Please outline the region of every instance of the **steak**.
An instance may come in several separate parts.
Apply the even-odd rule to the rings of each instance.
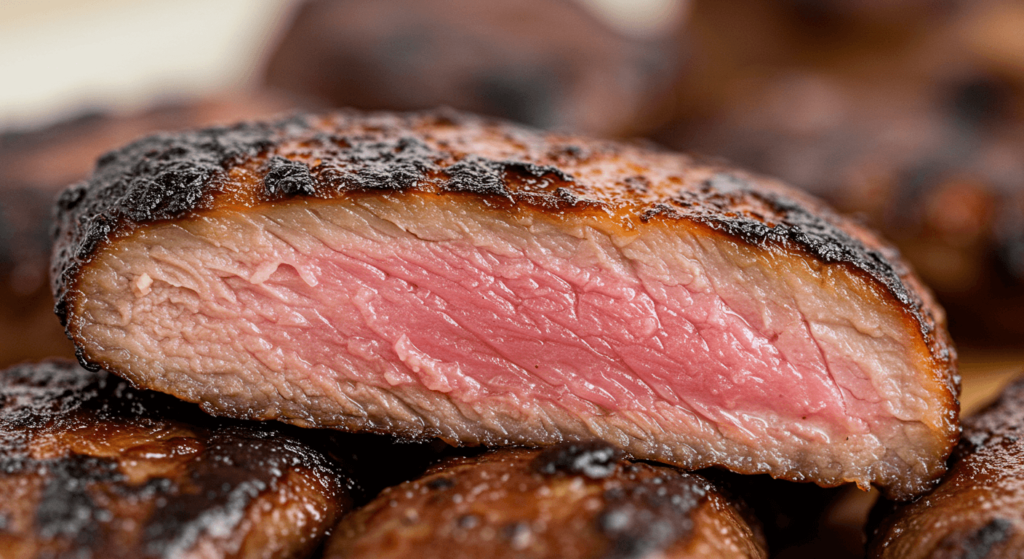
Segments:
[[[498,450],[475,457],[455,457],[431,469],[422,478],[385,490],[376,500],[345,518],[332,535],[324,555],[325,559],[390,557],[396,559],[500,558],[575,559],[663,557],[669,559],[694,557],[767,558],[764,540],[756,522],[745,515],[742,504],[724,495],[705,478],[666,467],[623,461],[616,450],[603,443],[567,443],[544,450]]]
[[[890,247],[807,196],[772,180],[649,147],[556,135],[447,111],[401,115],[341,113],[151,137],[105,156],[91,179],[62,193],[52,274],[58,313],[84,364],[202,405],[210,413],[475,444],[543,445],[599,437],[635,456],[691,468],[712,466],[828,485],[877,484],[895,498],[913,497],[940,476],[958,434],[958,378],[942,311]]]
[[[936,489],[915,502],[901,505],[881,501],[872,512],[875,528],[869,546],[868,557],[882,558],[969,557],[1018,557],[1024,544],[1024,396],[1024,379],[1019,379],[1006,388],[998,400],[978,414],[964,420],[963,436],[950,461],[950,470]]]
[[[331,460],[271,424],[214,419],[194,407],[162,394],[131,389],[126,381],[103,372],[90,373],[69,361],[49,361],[38,364],[22,365],[0,372],[0,553],[4,558],[59,557],[95,558],[230,557],[288,558],[308,556],[349,507],[347,496],[351,483]]]

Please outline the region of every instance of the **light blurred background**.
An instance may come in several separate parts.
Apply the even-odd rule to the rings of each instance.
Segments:
[[[56,191],[87,176],[97,156],[144,134],[338,106],[399,110],[448,105],[543,127],[609,137],[642,137],[675,149],[698,152],[788,180],[883,232],[908,258],[948,310],[950,327],[961,350],[965,411],[974,410],[1024,367],[1024,0],[254,0],[0,0],[0,365],[72,352],[52,312],[47,279],[49,208]],[[826,536],[794,545],[791,556],[856,557],[867,500],[854,498],[837,505],[821,525]]]

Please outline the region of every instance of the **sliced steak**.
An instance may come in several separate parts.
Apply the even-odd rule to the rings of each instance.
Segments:
[[[121,374],[135,382],[201,404],[212,413],[355,430],[385,431],[411,438],[434,436],[462,444],[546,444],[599,437],[639,457],[695,468],[713,465],[822,484],[879,484],[897,499],[917,494],[941,475],[958,431],[958,377],[941,310],[893,252],[870,233],[780,183],[656,149],[539,132],[450,112],[403,115],[345,113],[144,139],[104,158],[92,179],[65,192],[60,201],[53,274],[57,310],[84,363]]]
[[[131,389],[126,381],[103,372],[89,373],[71,362],[51,361],[33,365],[22,365],[0,372],[0,554],[4,557],[149,558],[191,557],[274,558],[304,557],[314,550],[347,507],[349,482],[331,461],[272,425],[212,419],[195,407],[162,394]]]
[[[936,490],[914,502],[902,505],[880,502],[872,513],[876,524],[869,546],[868,557],[901,559],[958,557],[976,558],[1020,557],[1024,539],[1024,377],[1007,387],[999,399],[986,409],[964,420],[963,436],[950,461],[950,470]]]
[[[743,505],[724,495],[705,478],[666,467],[622,461],[618,451],[603,443],[567,443],[544,450],[499,450],[476,457],[451,459],[431,469],[421,478],[385,490],[376,500],[342,520],[328,544],[324,559],[391,557],[395,559],[505,558],[598,559],[660,557],[668,559],[698,557],[739,558],[767,558],[763,537],[756,522],[745,515]]]

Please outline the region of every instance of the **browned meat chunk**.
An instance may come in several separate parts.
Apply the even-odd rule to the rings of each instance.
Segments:
[[[873,513],[878,520],[869,548],[868,557],[909,559],[924,558],[1000,558],[1019,557],[1024,543],[1024,378],[1010,385],[996,402],[978,414],[964,420],[963,436],[950,461],[950,470],[936,489],[915,502],[899,505],[881,502]]]
[[[0,372],[0,553],[5,559],[45,557],[108,558],[286,558],[307,556],[348,508],[348,481],[331,461],[274,426],[212,419],[193,406],[161,394],[131,389],[127,382],[103,372],[91,373],[69,362],[51,361],[33,365],[22,365]]]
[[[435,436],[454,443],[541,445],[600,437],[641,458],[694,468],[713,466],[823,484],[877,484],[899,499],[921,492],[941,475],[958,430],[956,363],[939,308],[892,251],[870,233],[783,184],[670,152],[537,131],[454,113],[400,115],[343,113],[146,139],[105,157],[91,181],[63,193],[53,275],[59,313],[84,362],[124,375],[132,381],[201,404],[213,413],[418,437]]]
[[[476,457],[451,459],[429,470],[422,478],[385,490],[376,500],[344,519],[329,542],[324,559],[389,557],[394,559],[523,558],[577,559],[661,557],[672,559],[704,557],[727,558],[767,558],[758,523],[745,515],[743,505],[724,495],[705,478],[669,468],[621,460],[616,450],[602,443],[559,445],[545,450],[507,450],[491,452]]]
[[[668,93],[681,72],[683,48],[679,30],[684,26],[686,2],[679,2],[676,13],[663,13],[655,26],[633,29],[617,29],[598,17],[591,3],[568,0],[433,0],[314,0],[305,2],[267,64],[266,81],[275,87],[321,97],[337,106],[376,110],[404,110],[427,109],[442,105],[515,120],[527,124],[604,135],[621,135],[645,130],[667,117]]]

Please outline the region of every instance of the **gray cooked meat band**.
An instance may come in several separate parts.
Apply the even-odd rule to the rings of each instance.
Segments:
[[[214,414],[396,434],[408,438],[435,437],[461,444],[547,444],[598,437],[638,457],[696,469],[710,465],[830,486],[848,482],[880,485],[892,498],[911,498],[940,477],[957,435],[959,378],[942,311],[893,250],[868,231],[779,182],[650,147],[552,134],[448,111],[406,114],[344,112],[147,138],[102,157],[92,178],[66,191],[60,199],[52,275],[58,313],[84,365],[108,369],[138,384],[196,402]]]
[[[280,559],[309,557],[349,506],[351,482],[331,460],[274,424],[212,419],[194,406],[159,393],[133,389],[122,379],[104,372],[89,372],[70,361],[54,360],[0,370],[0,557],[24,559],[53,557],[110,559],[205,558],[247,558]]]

